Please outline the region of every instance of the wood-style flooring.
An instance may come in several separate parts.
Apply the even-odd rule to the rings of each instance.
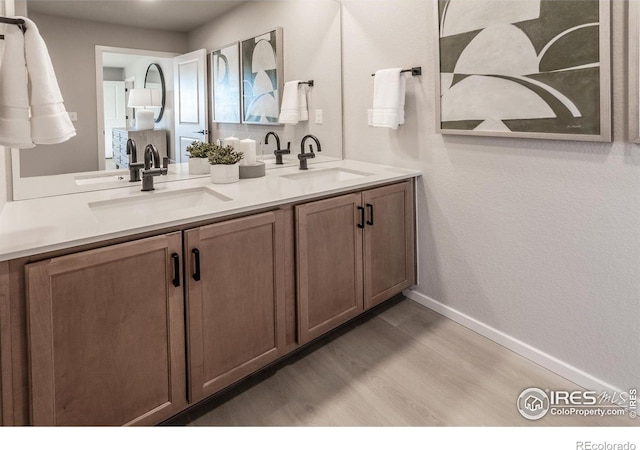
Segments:
[[[410,300],[400,297],[390,301],[381,308],[322,339],[289,360],[243,382],[238,386],[216,398],[185,412],[170,423],[194,426],[525,426],[537,425],[548,426],[640,425],[640,419],[632,420],[627,417],[608,417],[546,416],[537,422],[522,418],[516,408],[517,397],[527,387],[576,390],[578,386],[464,327]]]

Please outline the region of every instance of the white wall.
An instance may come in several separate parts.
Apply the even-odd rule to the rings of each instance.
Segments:
[[[580,370],[596,385],[599,381],[624,389],[640,385],[640,151],[636,145],[626,143],[626,4],[621,0],[613,0],[612,21],[614,142],[610,144],[443,136],[435,133],[435,25],[433,0],[343,0],[345,154],[349,158],[418,169],[424,172],[418,186],[419,283],[416,297],[428,303],[432,299],[522,342],[555,359],[580,381]],[[366,127],[366,111],[371,105],[373,81],[370,74],[380,68],[401,66],[405,68],[422,65],[424,75],[407,80],[406,123],[397,131]]]
[[[340,4],[332,1],[299,0],[247,2],[232,10],[215,21],[189,33],[189,50],[204,48],[209,52],[236,41],[244,40],[279,26],[283,28],[284,68],[284,81],[314,79],[315,86],[308,91],[309,122],[302,122],[297,125],[275,126],[211,124],[212,139],[223,138],[233,135],[242,138],[250,137],[260,141],[268,131],[278,132],[284,147],[291,140],[292,153],[299,153],[301,137],[310,133],[316,135],[321,141],[324,156],[342,157],[342,116],[340,16]],[[324,125],[315,125],[314,109],[322,109],[324,113]],[[269,146],[271,152],[274,148],[270,141]]]
[[[48,47],[64,99],[67,111],[78,112],[78,121],[76,122],[77,136],[65,143],[56,145],[38,146],[32,149],[21,150],[20,164],[23,177],[97,170],[98,166],[97,138],[95,52],[95,45],[184,53],[186,49],[186,34],[140,29],[132,27],[110,25],[31,13],[31,17],[37,25]]]

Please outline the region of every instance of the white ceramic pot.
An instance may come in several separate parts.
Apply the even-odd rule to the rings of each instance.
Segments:
[[[188,166],[189,174],[196,175],[205,175],[209,173],[209,165],[208,158],[204,158],[188,157]]]
[[[231,183],[239,181],[239,164],[237,163],[232,165],[218,164],[210,165],[210,169],[211,179],[212,183],[216,184],[220,184]]]

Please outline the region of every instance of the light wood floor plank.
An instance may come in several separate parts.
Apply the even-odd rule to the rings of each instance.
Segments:
[[[578,386],[464,327],[408,299],[395,299],[364,320],[360,320],[333,334],[294,358],[292,362],[279,366],[260,376],[261,382],[250,381],[214,400],[183,415],[177,422],[193,426],[509,426],[639,426],[640,419],[632,420],[627,417],[607,417],[547,416],[537,421],[529,421],[520,416],[516,407],[517,398],[524,389],[530,387],[577,390]]]

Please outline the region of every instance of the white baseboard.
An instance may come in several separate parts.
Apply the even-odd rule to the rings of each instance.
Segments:
[[[502,332],[414,290],[409,289],[402,292],[406,297],[448,318],[473,331],[522,356],[586,389],[595,391],[599,393],[604,391],[611,392],[621,392],[622,390],[607,383],[571,365]]]

